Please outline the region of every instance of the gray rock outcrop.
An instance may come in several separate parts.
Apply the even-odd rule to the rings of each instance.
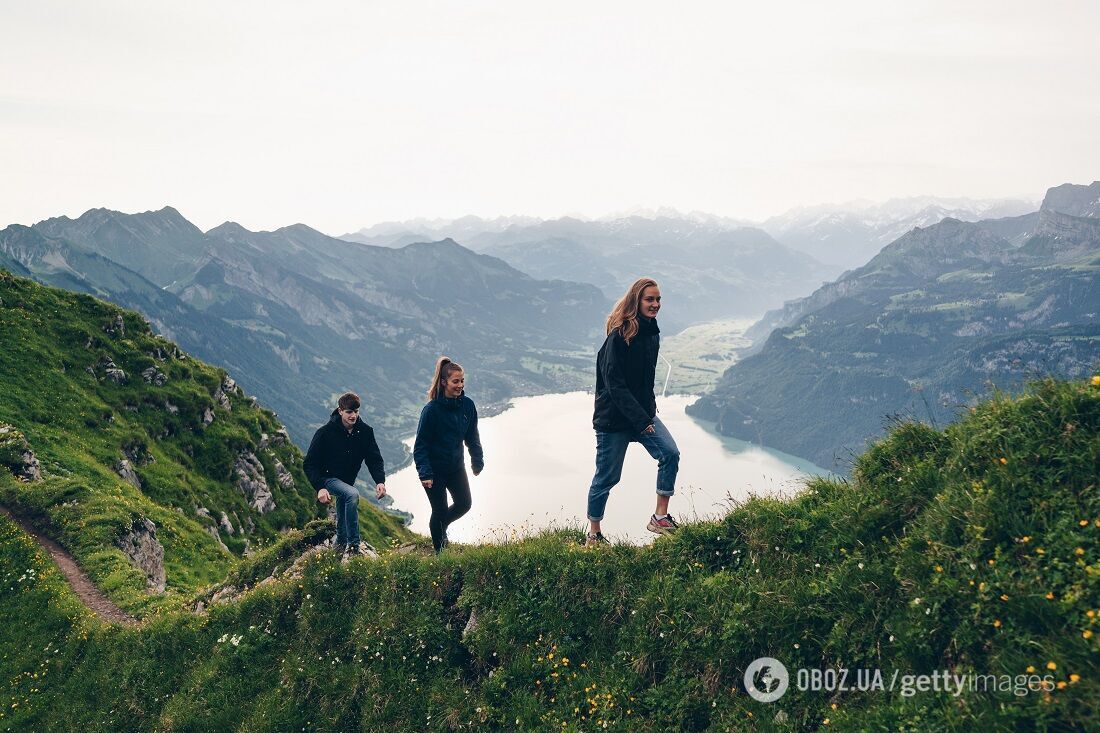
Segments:
[[[23,434],[12,426],[0,423],[0,464],[7,468],[15,477],[23,481],[36,481],[42,478],[40,465]]]
[[[116,543],[119,548],[136,568],[145,574],[149,586],[159,592],[165,592],[166,578],[164,563],[164,549],[156,537],[156,525],[147,518],[140,518],[131,523],[131,527]]]
[[[230,535],[235,534],[235,529],[228,516],[225,512],[220,512],[219,525],[223,531]]]
[[[288,489],[294,486],[294,480],[293,476],[277,458],[274,458],[274,466],[278,483],[283,489]]]
[[[215,391],[213,396],[216,403],[220,406],[228,411],[232,411],[232,404],[228,395],[236,395],[239,391],[235,381],[226,374],[221,384]]]
[[[290,439],[286,428],[281,426],[277,429],[273,435],[269,435],[266,433],[261,433],[261,438],[258,447],[261,451],[278,446],[290,444]]]
[[[204,527],[206,532],[210,535],[225,552],[229,553],[230,551],[221,538],[218,528],[210,525]]]
[[[143,370],[141,374],[143,379],[146,383],[154,384],[156,386],[162,386],[166,384],[168,377],[155,366],[151,366]]]
[[[248,498],[250,506],[262,514],[272,511],[275,507],[273,496],[266,480],[262,464],[254,454],[246,451],[239,454],[235,462],[234,471],[237,478],[236,487]]]
[[[104,371],[106,378],[118,384],[126,383],[127,377],[126,372],[117,366],[110,357],[106,356],[101,359],[99,365]]]
[[[116,471],[122,479],[129,483],[139,490],[143,488],[141,481],[133,467],[128,459],[122,459],[116,466]]]
[[[119,313],[114,320],[104,325],[103,329],[105,333],[113,337],[126,337],[125,329],[123,317]]]

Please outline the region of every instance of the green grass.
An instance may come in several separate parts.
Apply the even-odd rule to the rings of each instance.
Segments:
[[[236,602],[210,606],[208,616],[164,610],[138,628],[106,627],[88,617],[24,536],[0,519],[0,628],[18,630],[0,635],[0,730],[175,731],[398,730],[821,730],[840,730],[927,731],[1095,729],[1100,723],[1100,676],[1096,616],[1100,606],[1100,507],[1095,470],[1100,460],[1100,385],[1050,380],[1032,384],[1022,397],[995,394],[943,431],[903,422],[857,459],[851,481],[815,479],[793,500],[751,498],[718,521],[691,525],[646,547],[579,548],[580,533],[561,529],[505,544],[457,548],[437,558],[388,552],[380,559],[341,563],[334,552],[322,551],[305,560],[300,578],[278,575],[298,552],[326,534],[320,524],[290,533],[238,566],[232,582],[252,587]],[[776,704],[755,703],[742,689],[741,676],[749,661],[767,654],[790,668],[876,668],[920,675],[939,670],[1015,675],[1051,673],[1055,689],[1017,697],[1009,693],[830,694],[792,689]]]

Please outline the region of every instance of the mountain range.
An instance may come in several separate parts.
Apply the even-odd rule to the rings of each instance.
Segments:
[[[931,226],[947,218],[963,221],[974,221],[1022,216],[1035,213],[1036,202],[1016,199],[977,200],[962,198],[942,198],[925,196],[894,199],[879,204],[857,201],[846,204],[799,207],[765,221],[759,226],[776,238],[794,249],[805,252],[839,272],[863,265],[884,247],[914,228]]]
[[[1038,214],[976,222],[947,219],[926,228],[915,228],[884,248],[865,265],[766,316],[748,332],[759,340],[749,355],[726,370],[713,392],[688,409],[692,415],[714,421],[722,433],[806,457],[825,467],[841,467],[845,456],[859,451],[867,439],[880,434],[887,416],[906,415],[938,423],[946,422],[992,386],[1011,390],[1027,379],[1047,375],[1078,377],[1090,372],[1100,359],[1100,219],[1097,215],[1100,184],[1086,186],[1065,185],[1049,190]]]
[[[607,298],[618,298],[637,277],[649,274],[659,281],[668,306],[661,321],[674,331],[705,321],[759,316],[764,309],[779,306],[784,300],[802,295],[837,273],[808,256],[783,245],[763,230],[720,218],[660,211],[653,218],[638,215],[593,221],[569,217],[543,221],[481,221],[469,216],[450,225],[438,224],[431,234],[446,233],[475,250],[501,258],[518,269],[539,278],[562,278],[598,286]],[[359,242],[400,243],[424,236],[399,225],[385,225],[345,236]]]
[[[742,230],[757,230],[758,247],[761,231],[783,246],[775,252],[780,263],[789,248],[808,256],[820,283],[865,263],[883,247],[915,227],[927,227],[949,217],[968,222],[1036,214],[1037,202],[1021,199],[978,199],[923,196],[894,199],[881,203],[865,201],[797,207],[782,214],[757,222],[696,211],[684,213],[667,207],[614,214],[594,220],[572,217],[548,220],[514,216],[490,219],[468,216],[457,219],[420,219],[382,223],[341,236],[345,240],[387,246],[450,237],[472,248],[497,254],[522,270],[534,273],[534,268],[546,268],[558,262],[581,280],[601,286],[609,297],[616,295],[599,277],[608,274],[606,266],[590,273],[576,261],[579,251],[600,263],[603,254],[620,254],[634,245],[671,245],[675,247],[711,242],[721,233],[742,241],[753,235]],[[709,272],[708,265],[726,268],[739,265],[736,260],[743,255],[734,249],[723,259],[702,264],[701,270]],[[740,267],[750,278],[771,273],[748,261]],[[764,308],[779,305],[770,291],[764,293]],[[781,293],[789,292],[779,271],[775,277]],[[734,277],[728,284],[754,290]],[[554,257],[554,245],[563,246],[566,251]],[[737,311],[733,316],[759,316],[759,310],[749,314]],[[652,258],[660,265],[660,251]]]
[[[473,252],[449,240],[417,243],[398,248],[368,246],[334,239],[301,224],[269,232],[253,232],[229,222],[204,233],[171,207],[132,215],[101,209],[91,210],[75,220],[60,216],[29,227],[14,224],[0,232],[0,266],[43,282],[96,295],[142,312],[158,332],[203,358],[225,367],[279,413],[294,439],[302,446],[332,408],[335,396],[349,388],[364,394],[364,417],[378,428],[384,455],[392,467],[408,455],[400,439],[411,433],[437,356],[447,353],[469,369],[468,389],[486,409],[504,404],[512,396],[581,387],[588,383],[589,352],[609,304],[597,288],[579,283],[538,281],[495,258]]]

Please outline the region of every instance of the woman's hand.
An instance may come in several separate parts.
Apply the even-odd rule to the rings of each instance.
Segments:
[[[376,486],[376,498],[380,499],[381,498],[386,495],[387,491],[384,483],[378,483]]]
[[[433,484],[433,480],[431,479],[426,479],[421,481],[422,485],[425,489],[431,489]]]
[[[322,504],[327,504],[330,500],[330,495],[327,489],[322,488],[322,489],[318,491],[317,497],[317,501]]]

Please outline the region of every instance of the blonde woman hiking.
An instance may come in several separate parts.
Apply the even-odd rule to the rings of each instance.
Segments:
[[[606,338],[597,355],[595,403],[593,421],[597,442],[595,474],[589,491],[587,513],[590,525],[585,544],[591,546],[608,542],[601,532],[601,523],[610,491],[619,482],[627,448],[631,442],[639,442],[657,462],[656,507],[646,526],[649,531],[661,534],[675,531],[679,526],[668,512],[669,499],[674,493],[680,454],[673,438],[656,414],[656,402],[653,388],[659,349],[659,329],[655,318],[661,307],[661,294],[658,284],[650,278],[640,278],[633,283],[609,314],[606,324]]]

